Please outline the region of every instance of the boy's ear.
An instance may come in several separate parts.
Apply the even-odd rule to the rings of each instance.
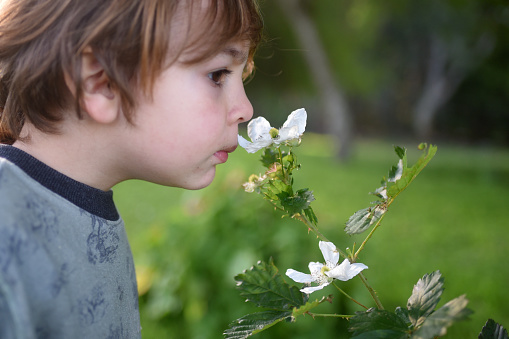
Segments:
[[[82,54],[82,66],[81,70],[83,97],[82,95],[83,109],[87,112],[88,116],[97,122],[106,124],[111,123],[116,120],[120,111],[120,100],[118,93],[111,88],[110,80],[107,76],[102,66],[98,61],[90,47],[86,47]]]

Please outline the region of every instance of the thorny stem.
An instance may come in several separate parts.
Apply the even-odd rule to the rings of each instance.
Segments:
[[[333,282],[333,285],[343,294],[348,298],[362,307],[366,309],[368,309],[369,308],[365,306],[359,302],[349,295]]]
[[[283,179],[286,183],[286,177],[284,168],[282,152],[280,147],[278,147],[279,157],[280,162],[281,166],[281,170],[283,177]]]
[[[378,309],[383,310],[384,308],[380,300],[377,295],[375,290],[371,287],[364,276],[362,272],[360,272],[359,275],[360,278],[363,283],[368,290],[376,304]]]

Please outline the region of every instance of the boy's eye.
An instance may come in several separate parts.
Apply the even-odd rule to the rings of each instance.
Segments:
[[[221,69],[216,71],[215,71],[208,74],[209,79],[217,86],[221,86],[223,83],[226,77],[232,73],[232,71],[227,69]]]

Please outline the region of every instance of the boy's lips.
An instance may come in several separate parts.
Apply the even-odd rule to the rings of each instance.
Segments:
[[[226,148],[222,150],[216,152],[214,155],[218,160],[219,158],[220,163],[225,163],[228,159],[228,154],[234,151],[237,147],[237,145],[234,145],[234,146]]]

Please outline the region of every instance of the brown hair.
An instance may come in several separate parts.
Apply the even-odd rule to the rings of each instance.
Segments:
[[[0,142],[12,144],[18,138],[24,123],[28,119],[36,128],[49,133],[56,132],[55,123],[61,120],[63,111],[75,105],[77,114],[81,117],[82,80],[80,75],[81,65],[81,53],[89,45],[109,78],[111,86],[120,94],[122,111],[130,122],[135,106],[135,91],[140,89],[146,94],[151,95],[154,82],[162,70],[169,66],[168,57],[172,21],[182,4],[190,18],[193,13],[194,0],[11,0],[0,3]],[[234,39],[244,39],[250,43],[250,66],[254,51],[260,40],[263,23],[256,0],[207,0],[207,13],[200,25],[203,34],[182,46],[182,50],[176,51],[177,55],[185,49],[199,47],[200,54],[189,62],[199,62],[218,52]],[[65,81],[64,73],[74,82],[76,93],[72,95]],[[193,23],[188,20],[187,34],[191,31]]]

